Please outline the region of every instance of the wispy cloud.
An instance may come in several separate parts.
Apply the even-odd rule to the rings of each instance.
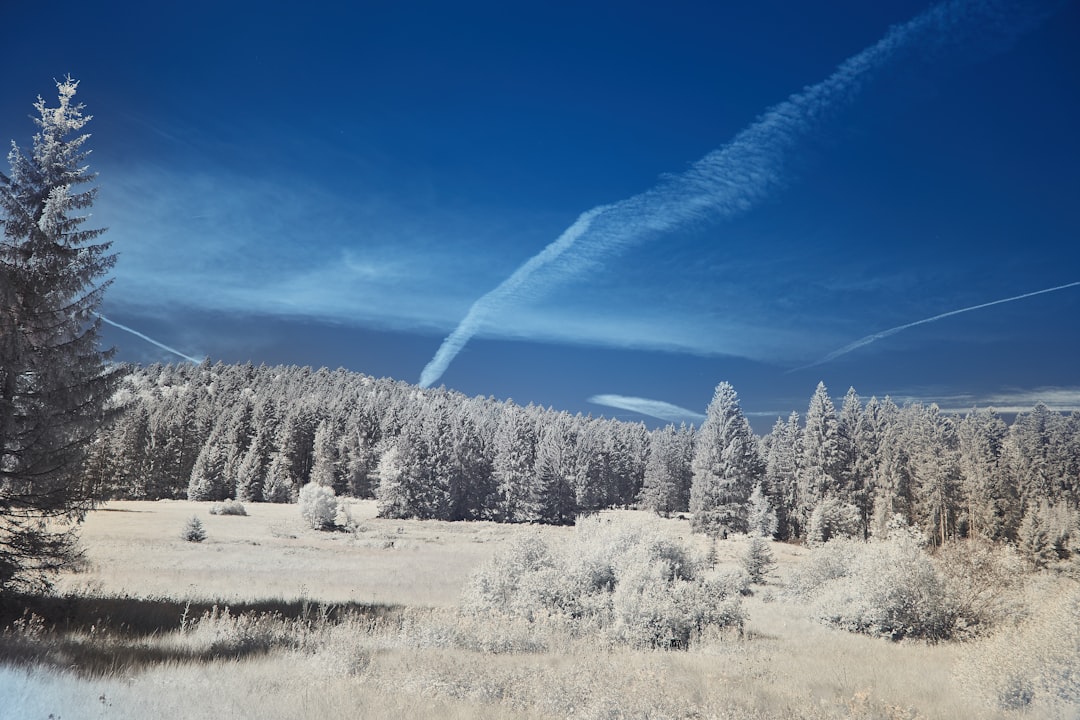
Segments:
[[[699,424],[704,421],[705,415],[667,402],[645,398],[612,394],[600,394],[589,397],[588,402],[599,405],[625,410],[674,423],[686,422]]]
[[[118,323],[99,313],[97,315],[103,322],[133,335],[157,347],[195,364],[200,364],[206,357],[195,357],[187,355],[136,330],[125,325]]]
[[[993,392],[977,393],[936,393],[928,391],[913,391],[891,394],[892,399],[899,403],[911,402],[936,403],[943,412],[957,414],[965,414],[975,408],[995,410],[1002,413],[1016,413],[1029,412],[1037,403],[1042,403],[1052,410],[1060,412],[1080,411],[1080,387],[1062,387],[1050,386],[1025,389],[1011,389]]]
[[[993,306],[1017,301],[1036,296],[1080,286],[1080,280],[1066,284],[963,308],[943,313],[882,331],[866,336],[830,353],[819,360],[813,363],[789,370],[788,373],[794,372],[822,365],[879,340],[889,337],[903,331],[914,327],[931,323],[953,316]]]
[[[784,159],[789,150],[829,113],[850,100],[870,76],[911,46],[925,46],[928,51],[965,39],[974,26],[984,25],[998,32],[1021,33],[1029,24],[1008,16],[998,3],[953,1],[939,4],[908,22],[893,28],[877,43],[843,62],[829,78],[796,94],[772,108],[723,147],[695,162],[687,171],[665,177],[655,187],[624,200],[590,209],[582,214],[557,239],[529,259],[500,284],[474,302],[454,331],[447,337],[421,374],[420,385],[429,386],[438,380],[469,340],[489,326],[514,324],[507,311],[518,304],[532,300],[555,283],[564,281],[594,266],[597,260],[627,247],[696,221],[731,218],[751,210],[784,184]]]
[[[423,218],[375,195],[363,200],[341,197],[308,184],[289,188],[271,178],[248,178],[217,168],[209,158],[205,173],[145,166],[106,169],[94,220],[109,227],[109,238],[120,255],[114,283],[106,301],[112,312],[152,313],[162,309],[190,308],[217,312],[319,319],[364,325],[440,332],[453,325],[467,307],[474,283],[495,277],[473,268],[461,255],[471,247],[463,238],[473,228],[442,213]],[[478,244],[487,239],[480,230]]]

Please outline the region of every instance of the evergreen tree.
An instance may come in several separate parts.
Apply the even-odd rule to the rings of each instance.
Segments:
[[[339,481],[339,468],[338,446],[331,421],[323,419],[319,424],[314,435],[313,446],[313,463],[310,481],[322,486],[334,488],[335,492],[339,494],[344,489]]]
[[[954,421],[941,413],[936,404],[928,406],[917,405],[910,408],[912,420],[909,430],[908,443],[913,460],[916,482],[916,490],[914,507],[916,518],[932,542],[940,546],[955,535],[957,517],[960,509],[960,478],[958,440]]]
[[[0,175],[0,224],[4,229],[0,247],[0,591],[14,587],[37,588],[47,585],[49,576],[73,556],[76,526],[93,503],[99,490],[81,474],[84,455],[107,412],[107,405],[119,381],[119,371],[106,369],[109,353],[99,350],[99,307],[108,282],[101,280],[116,261],[108,242],[97,241],[104,230],[81,228],[87,217],[78,214],[92,205],[97,189],[79,189],[95,177],[87,171],[84,127],[90,119],[73,100],[78,84],[69,77],[57,83],[60,105],[50,108],[40,97],[35,104],[37,129],[29,155],[12,142],[9,176]]]
[[[825,497],[833,497],[848,502],[843,479],[845,465],[835,408],[823,382],[819,383],[810,401],[806,416],[802,445],[803,451],[800,467],[798,520],[801,525],[806,526],[811,512]]]
[[[776,533],[778,526],[778,519],[770,504],[769,500],[763,491],[762,483],[757,483],[749,498],[747,512],[747,524],[749,533],[759,535],[766,538],[771,538]]]
[[[990,540],[1003,540],[1013,536],[1019,523],[1019,508],[1005,453],[1005,445],[1009,430],[1004,422],[993,410],[973,410],[964,417],[958,427],[959,457],[961,476],[961,493],[964,510],[958,523],[968,537],[983,537]]]
[[[508,404],[504,409],[495,437],[493,473],[497,488],[496,517],[505,522],[530,522],[539,518],[539,489],[535,480],[536,433],[533,419],[519,406]]]
[[[274,448],[273,436],[277,433],[276,413],[273,403],[267,398],[262,398],[256,403],[252,416],[251,424],[254,435],[237,468],[235,495],[236,499],[242,502],[258,502],[264,499],[264,484],[267,477]]]
[[[225,476],[226,457],[223,442],[225,434],[225,424],[218,424],[204,445],[196,460],[190,480],[187,495],[189,501],[218,501],[227,499],[231,496],[233,488]]]
[[[771,498],[777,514],[777,534],[780,539],[787,540],[802,536],[804,529],[797,511],[800,505],[798,478],[802,452],[802,430],[798,413],[793,411],[786,421],[778,418],[772,430],[766,458],[765,485],[766,494]]]
[[[668,518],[674,512],[688,510],[689,489],[692,478],[690,458],[685,456],[680,436],[673,425],[669,425],[653,433],[649,457],[645,467],[643,485],[639,498],[640,506]]]
[[[283,452],[275,451],[271,457],[267,468],[265,480],[262,489],[262,500],[271,503],[286,503],[291,502],[293,495],[297,490],[297,481],[292,475],[291,463]]]
[[[693,472],[690,505],[695,530],[723,536],[730,532],[740,532],[746,529],[746,506],[753,488],[763,478],[764,464],[760,456],[758,443],[739,405],[737,394],[730,384],[722,382],[717,387],[699,434],[692,466]]]
[[[577,512],[574,488],[572,458],[572,439],[568,429],[562,421],[544,424],[538,435],[535,466],[535,471],[538,488],[538,521],[549,524],[566,525],[573,524]]]

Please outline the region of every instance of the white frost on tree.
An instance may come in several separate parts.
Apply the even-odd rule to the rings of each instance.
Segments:
[[[693,476],[690,499],[694,530],[725,536],[730,532],[743,532],[746,528],[746,506],[753,488],[763,477],[764,463],[760,455],[758,442],[741,410],[736,392],[729,383],[722,382],[717,387],[699,434],[692,466]]]

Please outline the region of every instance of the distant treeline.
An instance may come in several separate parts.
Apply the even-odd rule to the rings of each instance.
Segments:
[[[794,412],[762,439],[753,435],[730,385],[720,383],[701,429],[683,426],[650,430],[643,424],[595,418],[413,385],[340,370],[207,364],[133,366],[116,401],[127,409],[99,435],[86,470],[112,497],[291,502],[309,481],[332,487],[339,495],[378,498],[382,516],[559,523],[608,507],[636,505],[663,513],[693,512],[697,528],[720,533],[745,530],[748,497],[758,484],[778,516],[777,538],[822,540],[839,534],[869,536],[897,522],[921,527],[932,543],[970,536],[1040,544],[1048,554],[1065,552],[1079,534],[1076,509],[1080,501],[1080,413],[1064,416],[1040,404],[1008,426],[993,410],[974,410],[961,417],[944,414],[934,405],[896,405],[888,398],[864,402],[850,389],[838,412],[822,383],[813,394],[804,417]]]

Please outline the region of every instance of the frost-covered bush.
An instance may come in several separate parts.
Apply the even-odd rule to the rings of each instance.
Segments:
[[[1019,616],[1024,610],[1023,590],[1028,576],[1024,561],[1012,545],[996,544],[983,539],[949,543],[939,549],[933,558],[935,567],[941,575],[949,603],[953,606],[956,617],[955,636],[971,636],[984,634],[993,628]]]
[[[189,542],[201,542],[206,539],[207,534],[200,519],[196,516],[192,516],[186,523],[181,532],[181,538]]]
[[[895,532],[887,539],[864,542],[841,538],[827,543],[815,549],[807,565],[796,574],[790,586],[790,591],[809,600],[813,613],[819,620],[851,631],[897,639],[908,637],[941,638],[951,635],[953,616],[945,597],[944,584],[914,533]]]
[[[831,497],[825,497],[816,506],[810,516],[807,534],[807,541],[812,544],[824,543],[835,538],[852,537],[862,537],[862,521],[860,511],[856,506],[843,502]]]
[[[574,625],[579,632],[596,632],[616,642],[639,647],[685,648],[706,629],[742,626],[741,594],[747,585],[744,573],[723,575],[707,571],[707,565],[682,544],[637,526],[611,525],[594,519],[582,521],[571,544],[553,549],[537,536],[522,536],[512,541],[506,549],[471,575],[463,600],[465,611],[548,622],[555,618]]]
[[[327,530],[335,528],[339,509],[339,501],[333,488],[313,483],[308,483],[301,488],[298,501],[300,514],[309,526],[317,530]]]
[[[212,515],[246,516],[247,512],[245,506],[239,501],[229,499],[222,502],[212,504],[208,512]]]
[[[1080,717],[1080,585],[1073,581],[1056,579],[1058,587],[1037,587],[1032,593],[1032,613],[1022,621],[1002,628],[997,634],[971,647],[956,670],[960,680],[992,707],[1008,710],[1029,710],[1041,717]]]
[[[935,559],[927,553],[917,530],[894,529],[887,538],[866,542],[838,538],[815,549],[806,565],[794,576],[788,591],[809,601],[814,614],[822,621],[854,632],[897,639],[918,638],[936,640],[968,636],[983,632],[1015,608],[1011,600],[1023,575],[1015,553],[974,543],[943,549]]]

